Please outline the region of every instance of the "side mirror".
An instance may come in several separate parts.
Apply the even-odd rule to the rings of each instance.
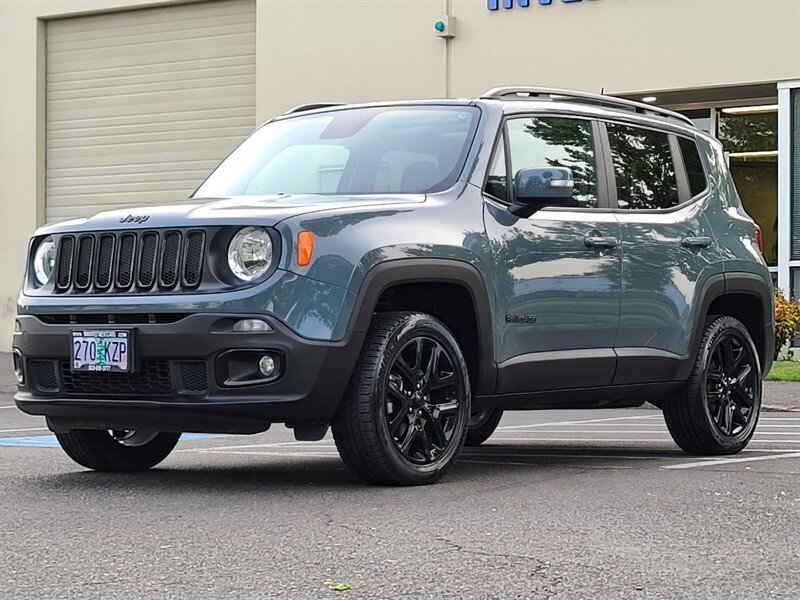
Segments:
[[[515,199],[515,203],[509,207],[510,212],[518,216],[527,217],[546,206],[563,207],[573,207],[578,205],[573,198],[574,182],[571,169],[560,167],[539,168],[521,169],[515,174],[513,183]]]

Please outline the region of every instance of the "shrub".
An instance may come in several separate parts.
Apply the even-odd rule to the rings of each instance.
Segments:
[[[777,359],[780,352],[788,341],[792,340],[800,331],[800,301],[786,298],[783,294],[781,290],[776,290],[775,301],[776,338],[775,357]]]

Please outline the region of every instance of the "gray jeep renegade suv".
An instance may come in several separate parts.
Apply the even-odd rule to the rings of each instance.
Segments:
[[[651,106],[594,95],[533,88],[498,88],[477,99],[299,107],[259,127],[185,202],[116,211],[44,227],[33,236],[13,343],[20,409],[44,417],[65,451],[82,466],[104,470],[146,469],[166,458],[183,432],[255,433],[284,422],[300,440],[319,440],[330,427],[343,460],[356,474],[369,481],[402,485],[434,483],[452,466],[462,446],[480,444],[492,434],[504,410],[628,407],[650,402],[662,408],[675,443],[693,454],[731,454],[746,447],[758,422],[763,375],[769,370],[774,348],[772,283],[759,249],[760,232],[742,208],[719,142],[699,131],[683,116]]]

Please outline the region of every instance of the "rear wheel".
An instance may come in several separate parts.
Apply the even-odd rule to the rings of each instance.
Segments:
[[[734,454],[746,447],[754,433],[761,405],[762,375],[758,354],[749,332],[740,321],[731,317],[723,316],[707,318],[705,331],[691,375],[680,395],[664,407],[666,424],[675,442],[683,449],[691,454],[710,455]]]
[[[400,485],[419,485],[432,483],[440,479],[453,464],[464,442],[470,413],[470,390],[465,361],[454,337],[442,323],[430,315],[407,312],[395,312],[376,315],[350,384],[332,426],[335,442],[345,464],[362,479],[377,483]]]
[[[180,438],[181,433],[166,433],[132,430],[74,430],[67,432],[59,432],[55,434],[58,441],[64,451],[77,463],[90,469],[102,471],[132,471],[149,469],[164,460],[170,453]]]
[[[495,431],[503,415],[503,410],[497,407],[492,407],[477,411],[473,411],[470,417],[469,423],[469,427],[465,443],[466,446],[478,446],[487,440]]]

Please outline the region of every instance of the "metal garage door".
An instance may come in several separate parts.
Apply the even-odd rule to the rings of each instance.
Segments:
[[[92,214],[100,210],[138,204],[175,201],[185,199],[217,164],[255,127],[255,3],[251,0],[226,0],[62,19],[47,23],[46,216],[48,221]]]

